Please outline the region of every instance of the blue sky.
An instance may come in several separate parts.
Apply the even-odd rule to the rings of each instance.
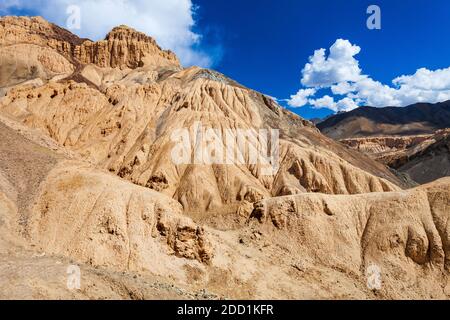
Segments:
[[[360,67],[366,75],[388,85],[396,77],[415,73],[417,69],[424,67],[431,70],[450,67],[450,41],[447,40],[450,34],[450,1],[442,0],[427,1],[423,0],[402,1],[398,0],[379,1],[351,0],[334,0],[298,1],[280,0],[276,1],[262,0],[257,2],[232,0],[198,0],[198,28],[206,32],[204,38],[213,43],[219,41],[224,49],[222,59],[216,63],[215,68],[250,87],[279,98],[287,98],[300,88],[301,71],[315,50],[321,48],[329,48],[339,37],[359,46],[361,50],[357,57]],[[381,8],[382,30],[369,30],[366,26],[366,21],[369,16],[366,11],[370,4],[376,4]],[[293,110],[307,118],[326,115],[331,110],[323,109],[315,109],[305,106]]]
[[[181,56],[184,63],[210,66],[245,85],[279,99],[281,104],[306,118],[321,117],[339,110],[347,110],[355,106],[368,104],[377,106],[392,105],[402,106],[419,101],[435,102],[450,99],[450,31],[450,2],[446,0],[377,0],[318,0],[312,1],[276,0],[245,1],[231,0],[191,0],[169,0],[167,9],[155,0],[128,0],[136,5],[135,16],[119,7],[105,15],[104,21],[95,13],[91,22],[109,28],[108,23],[126,23],[153,35],[163,46],[173,49]],[[54,22],[61,24],[66,18],[63,6],[59,12],[54,5],[45,10],[45,3],[76,3],[76,0],[25,1],[35,5],[26,4],[20,0],[2,0],[0,14],[39,14]],[[367,6],[377,4],[381,10],[381,30],[369,30],[366,26]],[[76,33],[93,38],[101,37],[96,31],[103,32],[102,28],[90,28],[86,25]],[[284,100],[307,88],[299,95],[307,102],[294,108],[289,107],[289,102]],[[320,48],[325,49],[318,64],[308,60]],[[338,63],[345,64],[352,68],[340,74],[338,81],[334,72],[343,68]],[[335,56],[342,55],[336,61],[329,59],[330,48],[335,43]],[[309,61],[312,71],[306,75],[301,72]],[[156,21],[160,25],[149,24],[144,21]],[[344,98],[350,103],[337,103]],[[342,94],[335,94],[346,87]]]

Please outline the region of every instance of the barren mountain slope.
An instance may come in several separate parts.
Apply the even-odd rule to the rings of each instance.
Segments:
[[[258,204],[252,215],[264,224],[274,226],[278,232],[289,235],[291,242],[299,244],[299,254],[304,257],[315,257],[314,264],[322,263],[350,275],[357,277],[371,266],[376,266],[382,273],[383,289],[378,294],[386,294],[392,298],[406,298],[410,295],[426,295],[430,298],[449,297],[450,284],[448,274],[450,265],[449,252],[450,248],[448,222],[450,212],[449,187],[450,178],[445,178],[432,184],[408,191],[348,196],[332,196],[307,194],[269,199]]]
[[[16,125],[14,129],[0,122],[0,299],[142,299],[184,299],[209,298],[207,294],[198,293],[180,288],[180,283],[174,286],[172,277],[159,277],[156,271],[137,277],[131,268],[125,268],[128,272],[124,275],[120,272],[123,268],[113,268],[113,264],[106,263],[107,268],[98,269],[99,264],[91,261],[83,266],[84,260],[64,246],[64,241],[71,241],[70,250],[80,250],[62,223],[71,228],[77,228],[81,212],[79,206],[86,202],[79,202],[77,207],[72,205],[46,219],[46,214],[51,215],[54,206],[74,203],[66,200],[75,196],[71,192],[77,183],[65,173],[74,165],[87,166],[77,161],[67,162],[65,155],[50,149],[45,138],[41,139],[35,132]],[[163,195],[147,191],[145,209],[142,214],[148,214],[148,219],[160,219],[159,228],[164,231],[155,233],[145,241],[146,247],[142,249],[143,254],[157,261],[159,266],[168,272],[177,265],[197,264],[195,254],[188,257],[195,260],[180,259],[165,250],[172,251],[179,256],[189,255],[186,250],[190,250],[189,233],[197,227],[185,217],[176,217],[175,210],[169,206],[179,206]],[[67,286],[67,267],[75,263],[80,264],[83,284],[81,291],[70,290]],[[106,189],[108,179],[119,180],[113,176],[88,167],[84,169],[85,179],[79,168],[75,167],[78,172],[75,176],[81,182],[87,178],[93,185],[95,180],[90,177],[100,177],[102,187]],[[109,203],[108,197],[96,199],[97,209],[94,205],[93,211],[103,210],[97,221],[111,228],[113,216],[109,216],[105,208],[112,204],[114,213],[120,201]],[[100,258],[112,249],[112,261],[118,261],[119,254],[115,254],[115,248],[103,248],[99,243],[91,257]],[[188,242],[182,246],[178,242],[177,229],[185,229],[183,241]],[[91,197],[96,190],[87,186],[83,186],[83,191],[86,197]],[[62,181],[59,185],[55,181],[44,183],[56,174]],[[73,218],[60,216],[63,212],[72,213],[71,209],[76,211]],[[33,133],[39,144],[23,137]],[[88,229],[81,226],[79,236],[83,237]],[[129,184],[130,191],[139,187]],[[154,212],[150,204],[157,208],[158,212]],[[119,190],[119,187],[110,186],[112,190]],[[117,180],[118,186],[126,184]],[[65,194],[60,188],[68,188]],[[200,233],[193,238],[201,238]],[[66,168],[62,171],[58,171],[60,167]],[[81,252],[89,250],[82,247]],[[108,240],[102,240],[108,246]],[[96,228],[96,221],[91,227]],[[134,214],[141,213],[135,209]]]
[[[2,126],[1,150],[14,142],[18,150],[28,150],[30,163],[45,155],[59,160],[50,168],[35,171],[42,173],[37,191],[25,207],[26,219],[20,219],[16,203],[1,195],[0,277],[2,298],[118,298],[122,299],[183,298],[302,298],[448,298],[450,294],[447,269],[450,238],[446,224],[450,210],[450,180],[443,180],[414,190],[347,196],[308,194],[268,199],[256,204],[253,212],[239,216],[241,226],[234,231],[219,231],[212,228],[198,226],[182,215],[182,206],[165,196],[122,180],[113,175],[99,171],[77,160],[66,160],[59,155],[19,136],[8,127]],[[82,291],[68,290],[67,285],[67,267],[72,264],[81,265]],[[367,286],[367,268],[374,264],[381,270],[382,285],[380,290],[370,291]],[[11,176],[18,176],[27,164],[18,160],[9,168]],[[24,185],[33,184],[32,179],[22,179]],[[1,190],[6,190],[4,181]]]
[[[267,197],[305,192],[321,192],[333,194],[350,194],[367,192],[396,190],[401,181],[382,165],[343,147],[320,134],[312,124],[284,110],[269,98],[239,85],[233,81],[213,71],[196,68],[181,69],[174,55],[161,50],[152,39],[124,26],[116,28],[102,41],[97,44],[79,39],[63,30],[37,18],[4,18],[0,24],[0,33],[5,34],[2,50],[9,52],[11,44],[36,44],[50,48],[73,65],[74,73],[62,80],[68,73],[62,73],[52,79],[26,72],[22,84],[13,88],[5,87],[6,96],[0,100],[0,113],[34,128],[38,128],[66,148],[80,154],[83,158],[136,184],[162,192],[180,202],[187,213],[225,211],[235,212],[241,202],[253,202]],[[259,129],[280,129],[280,166],[274,175],[264,175],[265,165],[250,163],[244,154],[244,163],[239,163],[234,159],[233,165],[176,164],[172,156],[176,143],[171,136],[179,129],[189,129],[191,140],[195,137],[193,127],[200,122],[202,127],[216,129],[224,135],[227,130],[233,130],[235,139],[237,129],[249,129],[256,137]],[[87,47],[99,45],[104,50],[94,50],[99,56],[85,53]],[[264,148],[264,140],[257,138],[252,144],[258,149]],[[34,61],[26,61],[26,65],[32,69]],[[47,70],[51,67],[38,65],[38,69]]]
[[[383,136],[377,137],[355,138],[344,139],[339,141],[347,146],[351,148],[370,155],[376,159],[387,164],[391,164],[391,161],[395,161],[395,157],[417,146],[426,144],[429,145],[436,141],[432,139],[434,135],[416,135],[414,136]]]
[[[430,135],[403,136],[392,136],[345,139],[339,141],[353,149],[360,151],[372,157],[376,160],[389,166],[394,169],[407,174],[410,178],[419,183],[427,183],[443,177],[450,176],[450,149],[449,145],[450,133],[450,129],[444,129]]]

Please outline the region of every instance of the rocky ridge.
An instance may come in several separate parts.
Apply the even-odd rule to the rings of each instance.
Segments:
[[[114,29],[104,40],[97,43],[77,37],[39,18],[7,18],[0,19],[0,54],[1,60],[0,136],[0,297],[19,298],[111,298],[132,299],[161,298],[195,298],[290,299],[307,298],[338,299],[446,298],[450,296],[448,277],[449,234],[446,225],[449,212],[449,180],[444,179],[420,188],[402,191],[400,180],[383,165],[324,136],[309,122],[283,109],[268,97],[245,87],[219,73],[195,67],[181,68],[171,53],[162,50],[147,36],[124,26]],[[190,129],[198,123],[221,131],[243,129],[255,133],[262,129],[279,129],[280,164],[272,176],[263,173],[266,165],[234,162],[227,164],[176,164],[171,156],[175,145],[171,135],[179,129]],[[72,291],[66,287],[64,267],[54,267],[58,264],[79,264],[83,273],[82,290]],[[373,263],[379,268],[383,278],[382,286],[374,290],[367,286],[367,269]],[[255,139],[252,146],[260,150],[266,141]]]
[[[1,46],[15,45],[19,43],[47,47],[55,50],[60,54],[73,63],[90,64],[94,64],[100,67],[125,68],[135,68],[140,67],[147,63],[162,66],[172,66],[176,68],[180,67],[178,59],[174,53],[170,51],[164,51],[158,46],[155,40],[146,35],[126,26],[120,26],[115,28],[106,36],[105,40],[96,42],[86,39],[81,39],[66,30],[48,22],[40,17],[3,17],[0,22],[0,42]]]

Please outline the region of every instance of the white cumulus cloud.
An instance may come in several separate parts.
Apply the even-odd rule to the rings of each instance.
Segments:
[[[288,104],[292,107],[301,107],[307,104],[308,102],[308,98],[312,96],[316,93],[315,89],[310,88],[308,89],[300,89],[294,96],[293,94],[289,100],[288,99]]]
[[[326,50],[322,49],[316,50],[313,56],[310,57],[310,61],[305,66],[302,72],[303,76],[302,81],[302,85],[310,87],[327,87],[339,82],[350,81],[358,81],[361,76],[361,70],[358,61],[353,57],[360,52],[361,48],[352,44],[347,40],[339,39],[331,46],[329,56],[326,58]]]
[[[176,53],[184,65],[199,65],[203,67],[210,67],[213,62],[212,58],[206,53],[196,49],[201,39],[201,35],[194,32],[195,20],[195,7],[191,0],[79,0],[0,0],[0,14],[9,14],[15,10],[28,10],[49,20],[61,26],[66,27],[69,16],[67,9],[74,5],[79,7],[81,11],[81,29],[70,30],[80,36],[96,40],[103,39],[107,33],[114,27],[123,24],[130,26],[151,36],[165,49],[170,49]]]
[[[339,39],[330,47],[328,57],[325,49],[316,50],[313,56],[311,56],[303,69],[301,82],[304,87],[297,94],[292,96],[288,103],[291,107],[298,107],[309,105],[315,108],[326,108],[336,111],[348,111],[363,105],[378,107],[393,106],[403,107],[418,102],[426,102],[435,103],[450,100],[450,68],[435,70],[429,70],[425,68],[421,68],[411,75],[403,75],[394,79],[391,85],[387,85],[373,79],[363,73],[355,56],[362,50],[359,46],[353,44],[347,40]],[[307,99],[312,95],[307,95],[308,91],[315,94],[324,89],[328,89],[336,96],[343,96],[337,103],[334,98],[328,95],[315,99]]]

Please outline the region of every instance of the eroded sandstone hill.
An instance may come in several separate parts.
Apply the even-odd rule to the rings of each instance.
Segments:
[[[180,202],[186,211],[236,210],[235,206],[244,201],[254,202],[267,197],[308,192],[320,192],[332,194],[347,194],[395,190],[400,182],[389,170],[369,159],[347,150],[319,133],[313,125],[286,111],[266,96],[246,88],[215,72],[194,67],[183,70],[172,53],[161,50],[152,39],[125,26],[115,28],[104,40],[96,43],[79,39],[65,31],[38,18],[3,18],[0,28],[3,62],[11,69],[2,71],[5,78],[17,80],[14,88],[5,87],[5,94],[0,103],[0,112],[33,128],[40,129],[59,144],[75,152],[98,167],[106,169],[136,184],[162,192]],[[271,176],[263,176],[260,164],[210,165],[177,165],[169,160],[175,144],[170,136],[177,129],[193,127],[197,122],[220,131],[243,129],[280,129],[280,169]],[[47,59],[47,50],[56,58]],[[37,51],[36,57],[27,53]],[[28,54],[17,56],[16,51]]]
[[[126,299],[189,298],[448,298],[450,294],[448,276],[450,181],[444,180],[417,189],[401,191],[401,181],[383,165],[324,136],[310,123],[283,109],[268,97],[245,87],[216,72],[195,67],[182,68],[174,54],[163,50],[150,37],[124,26],[116,27],[100,42],[81,39],[41,18],[8,17],[0,19],[0,270],[0,298],[122,298]],[[279,165],[271,175],[266,173],[264,164],[233,161],[226,164],[177,163],[172,156],[175,145],[172,135],[180,129],[189,129],[198,124],[222,131],[242,129],[255,133],[261,129],[279,129]],[[82,267],[82,290],[70,290],[66,285],[66,266],[74,263]],[[367,271],[373,264],[381,271],[382,284],[375,289],[367,285]],[[267,141],[256,139],[253,147],[260,150]]]

